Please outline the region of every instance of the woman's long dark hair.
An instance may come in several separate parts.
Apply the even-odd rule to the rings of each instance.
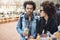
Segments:
[[[45,13],[48,13],[46,14],[50,17],[52,17],[56,15],[56,11],[55,6],[53,2],[45,1],[39,6],[42,6]]]

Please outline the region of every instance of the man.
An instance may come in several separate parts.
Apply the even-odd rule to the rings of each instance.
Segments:
[[[60,11],[59,7],[60,9],[60,4],[56,4],[56,12],[57,18],[58,26],[60,23]]]
[[[25,9],[26,13],[22,13],[22,15],[20,15],[20,18],[17,25],[17,28],[16,28],[18,33],[21,35],[21,40],[26,40],[27,39],[27,35],[29,37],[29,36],[35,37],[36,34],[36,17],[35,17],[36,15],[34,15],[35,13],[32,12],[35,10],[36,7],[36,4],[33,1],[26,1],[26,2],[24,2],[24,9]],[[27,32],[24,32],[25,29],[25,30],[28,24],[28,29]],[[28,32],[28,33],[27,33]]]

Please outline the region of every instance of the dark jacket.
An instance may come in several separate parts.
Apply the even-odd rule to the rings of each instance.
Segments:
[[[37,23],[36,29],[37,33],[42,34],[43,29],[46,31],[43,33],[47,33],[48,30],[51,34],[52,34],[58,30],[57,23],[57,21],[53,18],[49,18],[47,22],[47,24],[44,18],[40,18],[39,22],[38,20]]]

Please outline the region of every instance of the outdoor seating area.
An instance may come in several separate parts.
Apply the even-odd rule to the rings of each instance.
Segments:
[[[16,14],[7,14],[3,15],[5,14],[0,15],[0,23],[4,23],[16,21],[20,18],[19,17],[18,13]]]

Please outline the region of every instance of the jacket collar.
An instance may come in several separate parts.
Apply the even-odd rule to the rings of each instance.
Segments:
[[[34,15],[32,13],[31,22],[34,18]],[[28,20],[28,17],[25,13],[25,19]]]

